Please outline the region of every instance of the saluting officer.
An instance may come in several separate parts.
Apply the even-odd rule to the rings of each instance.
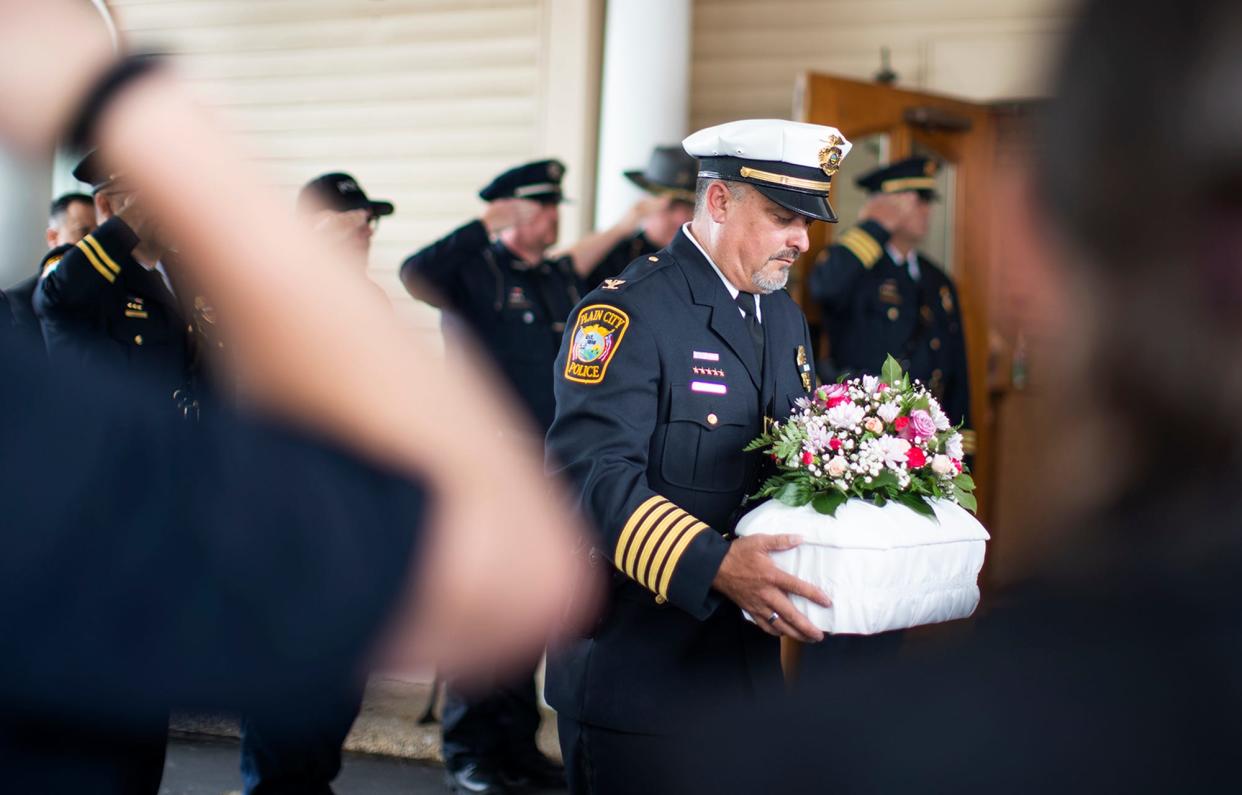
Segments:
[[[857,184],[870,194],[855,227],[845,232],[818,256],[811,278],[812,293],[822,306],[830,343],[827,378],[841,374],[878,373],[888,353],[899,359],[909,373],[929,387],[954,423],[969,423],[969,392],[964,334],[957,291],[948,274],[915,247],[927,236],[933,203],[939,198],[935,190],[936,161],[916,156],[869,172],[858,178]]]
[[[682,729],[725,692],[735,697],[780,693],[779,635],[815,642],[824,637],[789,601],[792,592],[828,605],[820,590],[777,569],[767,553],[797,545],[792,537],[729,539],[746,497],[759,487],[765,466],[760,455],[741,451],[773,419],[781,419],[814,387],[811,342],[804,315],[783,288],[794,260],[808,249],[812,223],[837,220],[828,202],[830,183],[850,145],[834,128],[777,120],[743,120],[701,130],[684,140],[685,152],[700,159],[695,214],[667,248],[633,262],[619,277],[593,291],[574,311],[556,363],[557,418],[546,439],[549,464],[578,484],[581,503],[600,531],[590,558],[611,576],[611,603],[593,633],[549,660],[549,699],[559,712],[561,742],[573,793],[664,792],[663,773],[683,763],[677,743]],[[758,623],[745,622],[743,609]]]
[[[564,166],[557,159],[532,162],[505,171],[478,193],[488,205],[482,217],[471,221],[409,257],[401,267],[401,278],[410,294],[444,310],[446,332],[453,333],[456,325],[463,325],[490,355],[542,430],[550,424],[555,410],[550,369],[569,313],[581,296],[581,284],[570,257],[549,258],[546,253],[557,241]]]
[[[76,166],[73,176],[92,185],[101,225],[46,266],[33,298],[50,359],[55,363],[94,363],[115,369],[147,385],[151,398],[190,413],[196,356],[193,325],[180,305],[168,267],[170,248],[162,239],[152,211],[121,175],[105,173],[93,151]]]
[[[585,276],[587,289],[594,289],[607,279],[616,277],[634,260],[654,253],[668,245],[683,225],[692,219],[698,163],[680,145],[655,147],[645,169],[624,171],[624,177],[651,195],[634,205],[618,223],[608,229],[583,238],[570,249],[571,256],[580,263],[598,262]]]
[[[481,219],[473,220],[408,258],[401,267],[402,280],[411,294],[444,310],[443,322],[447,339],[465,329],[488,354],[527,408],[537,431],[542,434],[552,422],[555,407],[552,368],[566,320],[581,294],[581,283],[571,256],[551,258],[546,252],[557,241],[564,166],[558,160],[541,160],[506,170],[478,193],[489,204]],[[448,683],[442,715],[442,746],[450,787],[464,793],[503,793],[517,786],[555,787],[564,785],[564,772],[537,749],[536,736],[540,722],[534,679],[536,660],[528,672],[485,686]]]

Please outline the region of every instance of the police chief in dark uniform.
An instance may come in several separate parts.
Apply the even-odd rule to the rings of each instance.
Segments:
[[[411,294],[444,310],[443,323],[448,341],[462,332],[471,335],[524,405],[540,434],[551,424],[555,408],[552,367],[568,315],[583,293],[572,256],[547,257],[558,236],[564,167],[558,160],[541,160],[506,170],[478,193],[489,205],[481,219],[473,220],[408,258],[401,267],[402,280]],[[532,665],[529,673],[488,687],[447,686],[442,716],[443,752],[451,786],[462,792],[497,793],[509,791],[514,785],[558,786],[564,783],[563,771],[541,754],[534,742],[540,722]]]
[[[948,275],[916,247],[926,236],[933,204],[938,197],[935,191],[936,161],[916,156],[866,173],[856,183],[870,194],[857,226],[838,236],[832,245],[818,256],[811,278],[812,293],[821,305],[829,337],[830,350],[824,378],[864,373],[877,374],[889,353],[899,359],[908,372],[928,386],[953,422],[970,424],[969,387],[962,316],[956,287]]]
[[[186,413],[193,402],[198,356],[193,324],[189,322],[175,290],[167,243],[160,240],[158,226],[142,198],[128,187],[123,176],[105,173],[93,152],[75,167],[74,176],[93,185],[103,223],[45,269],[34,296],[34,308],[39,318],[50,359],[56,364],[74,367],[87,362],[112,368],[141,384],[153,403]]]
[[[793,592],[827,605],[818,589],[776,569],[767,553],[797,544],[791,537],[729,538],[748,496],[758,489],[765,469],[761,454],[741,451],[773,419],[785,419],[797,400],[814,389],[811,342],[805,317],[783,288],[794,260],[808,249],[811,223],[836,220],[827,199],[832,178],[850,145],[834,128],[784,121],[738,121],[700,131],[685,139],[685,150],[700,159],[696,215],[664,250],[633,262],[620,276],[589,294],[574,312],[556,363],[557,418],[547,437],[548,466],[569,476],[579,489],[581,504],[599,531],[590,557],[601,575],[611,578],[610,605],[590,635],[549,658],[549,701],[558,709],[561,741],[573,793],[662,793],[666,773],[684,762],[678,739],[721,694],[762,699],[781,692],[778,636],[816,642],[824,637],[787,599]],[[738,738],[721,736],[721,749],[732,753]]]
[[[585,278],[588,289],[594,289],[608,279],[617,277],[634,260],[654,253],[668,245],[683,225],[692,219],[698,166],[697,161],[679,145],[655,147],[645,169],[624,171],[624,176],[653,197],[636,205],[614,227],[583,239],[569,250],[576,260],[588,260],[594,253],[587,248],[598,246],[606,250],[595,267],[588,272]]]

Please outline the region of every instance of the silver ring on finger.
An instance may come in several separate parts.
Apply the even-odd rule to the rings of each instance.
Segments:
[[[774,611],[767,619],[767,623],[770,625],[774,625],[780,617],[778,613]]]

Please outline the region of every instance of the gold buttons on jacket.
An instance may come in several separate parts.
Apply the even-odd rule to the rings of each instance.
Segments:
[[[892,307],[887,310],[887,316],[890,321],[894,321],[898,319],[899,315],[899,311],[896,307]]]
[[[930,342],[930,348],[933,350],[938,350],[942,347],[939,338],[933,338]]]
[[[714,426],[718,424],[718,416],[714,413],[709,413],[706,418],[707,424]]]
[[[143,345],[143,338],[141,334],[139,334],[134,336],[134,343],[139,346]]]

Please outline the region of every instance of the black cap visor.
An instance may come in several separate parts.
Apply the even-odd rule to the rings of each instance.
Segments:
[[[783,207],[806,217],[835,224],[839,219],[824,195],[812,194],[748,182],[762,194]]]

